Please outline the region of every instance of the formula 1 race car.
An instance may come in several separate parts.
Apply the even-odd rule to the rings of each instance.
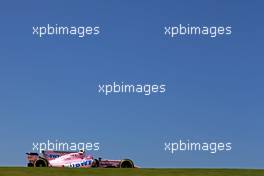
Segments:
[[[76,152],[54,151],[42,151],[42,156],[37,153],[27,153],[28,167],[63,167],[84,168],[90,168],[92,167],[97,168],[95,167],[104,168],[133,168],[135,167],[133,161],[129,159],[117,160],[106,160],[101,158],[95,159],[90,155],[86,155],[84,151]]]

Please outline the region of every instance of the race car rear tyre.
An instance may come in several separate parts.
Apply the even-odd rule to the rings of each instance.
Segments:
[[[43,159],[39,159],[35,161],[34,166],[37,167],[48,167],[47,161],[46,161]]]
[[[120,164],[120,168],[134,168],[134,164],[132,160],[128,159],[123,159],[125,160],[122,160]]]

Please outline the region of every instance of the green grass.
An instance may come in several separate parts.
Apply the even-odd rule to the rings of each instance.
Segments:
[[[242,169],[98,169],[94,168],[86,169],[61,168],[37,168],[15,167],[0,167],[0,176],[264,176],[264,170]]]

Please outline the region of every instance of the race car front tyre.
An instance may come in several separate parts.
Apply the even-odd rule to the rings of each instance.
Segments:
[[[134,164],[132,160],[128,159],[123,159],[125,160],[122,160],[120,164],[120,168],[134,168]]]
[[[48,165],[47,161],[46,161],[43,159],[39,159],[35,161],[34,166],[37,167],[48,167]]]

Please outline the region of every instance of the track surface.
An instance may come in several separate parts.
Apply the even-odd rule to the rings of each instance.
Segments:
[[[15,167],[0,167],[0,176],[264,176],[264,170],[232,169],[84,169],[62,168],[37,168]]]

